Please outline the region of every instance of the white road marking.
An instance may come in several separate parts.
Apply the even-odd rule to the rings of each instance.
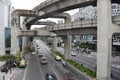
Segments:
[[[42,75],[42,80],[44,80],[42,69],[40,65],[38,57],[37,56],[38,66],[39,64],[39,69]]]
[[[28,68],[29,67],[26,67],[25,72],[23,78],[23,80],[25,80],[26,75]],[[28,63],[26,64],[29,64],[29,60]]]

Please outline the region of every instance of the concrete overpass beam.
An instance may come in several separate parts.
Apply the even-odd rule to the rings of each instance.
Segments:
[[[51,17],[56,18],[64,18],[65,19],[65,23],[71,23],[71,16],[67,13],[59,13],[54,15]]]
[[[67,27],[71,27],[71,17],[68,13],[59,13],[54,15],[51,17],[56,18],[64,18],[65,22],[65,29]],[[70,25],[68,25],[69,23]]]
[[[40,16],[40,12],[38,12],[34,10],[35,11],[31,10],[25,10],[21,9],[17,9],[12,12],[12,16],[17,16],[15,15],[20,16],[33,17],[35,17]]]
[[[65,50],[64,54],[64,58],[67,59],[71,59],[71,36],[69,35],[70,36],[65,36],[64,39],[64,50]]]
[[[42,21],[38,21],[33,24],[34,25],[55,25],[57,23],[53,22],[48,22]]]
[[[98,25],[97,23],[98,27],[97,30],[98,32],[97,37],[98,35],[97,48],[97,80],[110,80],[111,68],[111,43],[112,33],[111,35],[112,31],[112,26],[111,11],[111,0],[99,0],[97,1],[98,13],[98,17],[97,21],[98,19]]]
[[[48,30],[53,29],[54,25],[56,25],[56,23],[54,22],[49,21],[51,22],[46,21],[48,22],[42,21],[38,21],[33,24],[34,25],[48,25],[45,27],[47,31]]]
[[[120,26],[116,25],[117,24],[112,24],[112,34],[116,33],[120,33]]]

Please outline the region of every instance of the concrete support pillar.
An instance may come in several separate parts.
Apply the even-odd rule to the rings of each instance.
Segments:
[[[13,18],[12,16],[12,20],[11,31],[11,54],[16,54],[17,51],[20,51],[19,44],[18,34],[19,30],[19,25],[20,27],[19,22],[19,16],[14,16]]]
[[[110,80],[111,68],[111,35],[112,37],[111,31],[112,33],[111,29],[112,25],[111,12],[111,0],[99,0],[97,1],[98,13],[98,17],[97,15],[98,19],[96,20],[98,20],[97,24],[98,23],[97,27],[98,25],[97,29],[98,33],[97,34],[98,38],[97,41],[98,39],[97,44],[97,80]]]
[[[71,36],[65,36],[64,39],[64,55],[65,59],[71,59]]]
[[[27,44],[26,42],[28,48],[29,47],[30,47],[32,40],[33,42],[33,37],[27,37]]]
[[[59,38],[55,37],[53,39],[53,51],[57,51],[57,39]]]
[[[25,36],[23,36],[23,41],[22,46],[22,50],[24,53],[24,50],[27,46],[27,37]]]
[[[19,51],[19,40],[17,34],[18,36],[18,28],[16,27],[11,27],[11,54],[16,54],[17,51]]]
[[[28,47],[27,44],[28,46],[27,42],[28,44],[28,37],[27,36],[23,36],[23,40],[22,47],[22,52],[24,52],[24,49]],[[23,30],[27,30],[27,28],[25,24],[27,23],[23,22]]]
[[[30,37],[24,36],[23,39],[23,52],[24,50],[24,49],[30,47],[31,41],[30,42]]]
[[[22,49],[24,53],[24,49],[30,47],[31,42],[30,37],[24,36],[23,39],[23,44]]]

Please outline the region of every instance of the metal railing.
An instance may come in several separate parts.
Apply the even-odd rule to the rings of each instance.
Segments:
[[[53,26],[49,26],[42,28],[49,31],[56,30],[68,29],[79,28],[84,28],[97,27],[97,19],[91,19],[87,20],[80,20],[73,22],[65,24],[66,23],[61,24],[57,24]],[[113,17],[113,23],[119,25],[120,25],[120,16],[116,16],[118,17]]]

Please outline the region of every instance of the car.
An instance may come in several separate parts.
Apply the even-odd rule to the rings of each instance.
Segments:
[[[31,47],[30,45],[30,50],[31,52],[35,51],[35,47],[32,45]]]
[[[44,54],[40,53],[37,55],[41,58],[44,56],[42,55]]]
[[[23,58],[23,60],[21,60],[19,64],[19,68],[26,68],[26,62]]]
[[[41,48],[37,47],[37,51],[38,50]]]
[[[38,47],[38,44],[35,46]]]
[[[13,60],[9,61],[5,61],[7,62],[5,64],[1,66],[1,72],[8,72],[9,69],[13,67],[17,67],[17,62]]]
[[[54,60],[61,61],[61,57],[58,55],[56,55],[55,58],[56,59]]]
[[[33,51],[32,54],[33,55],[36,53]]]
[[[50,47],[48,48],[51,50],[54,48]]]
[[[76,56],[76,53],[72,51],[71,54],[72,56]]]
[[[9,65],[4,64],[1,68],[1,72],[8,72],[8,69]]]
[[[55,75],[51,73],[47,73],[46,76],[46,80],[57,80],[56,76]]]
[[[39,51],[38,50],[38,55],[41,54],[43,54]]]
[[[47,62],[46,57],[42,57],[41,60],[42,65],[43,64],[47,64]]]
[[[77,79],[68,72],[67,74],[66,72],[66,79],[64,80],[75,80]]]

